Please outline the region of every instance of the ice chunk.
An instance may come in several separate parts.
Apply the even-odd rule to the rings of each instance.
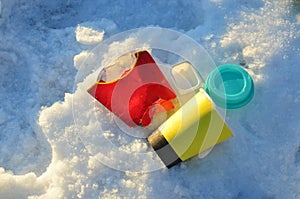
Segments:
[[[103,39],[104,33],[104,31],[98,31],[88,27],[83,27],[85,26],[78,25],[76,31],[76,40],[80,43],[87,45],[92,45],[100,43]]]

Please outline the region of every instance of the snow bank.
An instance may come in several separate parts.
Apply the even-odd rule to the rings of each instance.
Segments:
[[[259,0],[248,2],[223,0],[181,1],[149,3],[150,9],[142,9],[144,2],[138,1],[128,7],[124,7],[120,1],[85,1],[50,1],[15,1],[1,0],[0,7],[0,76],[1,105],[0,112],[0,167],[0,198],[135,198],[299,198],[300,160],[299,146],[300,90],[298,82],[300,49],[299,11],[295,11],[290,1],[275,1]],[[158,25],[182,30],[194,39],[205,46],[218,64],[229,62],[244,65],[256,80],[256,96],[252,103],[241,110],[228,111],[228,122],[236,134],[233,139],[217,147],[204,159],[196,157],[169,170],[163,169],[148,173],[136,173],[119,171],[106,166],[100,161],[103,156],[91,153],[95,146],[103,145],[108,148],[103,152],[110,156],[112,161],[128,166],[132,165],[128,158],[112,150],[96,136],[100,128],[115,128],[111,124],[113,117],[105,110],[99,109],[100,119],[94,116],[94,103],[85,91],[86,86],[92,84],[96,76],[89,75],[92,68],[91,64],[99,61],[99,65],[107,63],[127,47],[139,43],[133,38],[125,38],[123,48],[116,50],[113,44],[107,47],[111,49],[98,58],[91,50],[99,42],[122,30],[146,25]],[[161,164],[147,143],[107,131],[104,135],[130,152],[143,151],[154,163]],[[81,139],[85,135],[94,146],[87,146]],[[74,101],[76,106],[75,114],[84,116],[74,121]],[[146,168],[149,162],[142,162],[137,169]],[[80,73],[75,80],[76,71],[86,69],[87,73]],[[132,154],[136,160],[143,160]]]

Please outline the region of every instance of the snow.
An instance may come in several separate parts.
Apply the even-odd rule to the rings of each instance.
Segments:
[[[76,30],[76,40],[80,43],[88,45],[92,44],[99,43],[103,40],[104,32],[99,32],[94,30],[90,28],[84,27],[80,25],[79,25]]]
[[[0,198],[144,198],[300,198],[300,85],[298,81],[300,74],[299,66],[300,58],[300,3],[296,0],[271,1],[267,0],[241,1],[222,0],[156,1],[133,1],[129,4],[122,1],[82,1],[0,0],[0,186]],[[161,38],[142,29],[137,35],[129,33],[119,42],[106,42],[114,35],[130,29],[150,26],[168,28],[187,35],[203,46],[217,65],[227,63],[242,64],[255,79],[255,96],[252,103],[242,109],[227,111],[227,121],[235,134],[233,138],[217,146],[204,158],[199,156],[170,169],[165,169],[159,159],[145,140],[137,138],[105,110],[100,108],[85,91],[88,86],[92,85],[98,73],[97,68],[108,63],[121,54],[133,48],[148,48],[151,43],[175,47],[180,42],[182,54],[192,48],[183,42],[185,38]],[[108,139],[127,153],[120,153],[102,140]],[[174,62],[173,57],[160,56],[161,61]],[[127,135],[109,131],[121,128]],[[99,129],[105,130],[104,135],[99,135]],[[98,56],[99,50],[104,50],[102,56]],[[98,110],[96,118],[94,111]]]

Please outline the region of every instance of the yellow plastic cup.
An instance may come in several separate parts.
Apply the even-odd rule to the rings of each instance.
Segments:
[[[197,155],[224,141],[233,136],[232,132],[217,109],[211,98],[209,96],[204,89],[200,89],[199,92],[186,103],[156,130],[153,134],[148,137],[148,140],[165,165],[169,168],[180,162],[184,161]]]

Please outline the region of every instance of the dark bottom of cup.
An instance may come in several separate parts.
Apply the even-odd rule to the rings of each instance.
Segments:
[[[170,168],[175,165],[183,161],[181,160],[165,138],[161,133],[159,130],[158,130],[148,137],[148,141],[149,141],[153,148],[167,168]]]

